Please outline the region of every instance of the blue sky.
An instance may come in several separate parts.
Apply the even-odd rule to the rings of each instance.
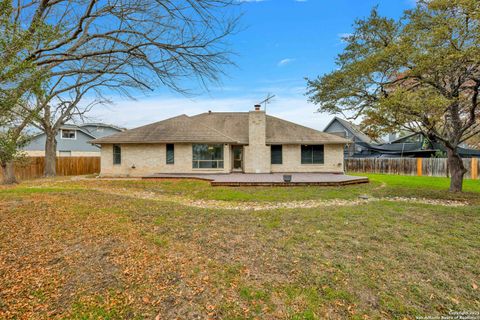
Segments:
[[[197,95],[186,97],[161,88],[146,96],[141,94],[135,95],[136,100],[132,101],[124,98],[113,98],[115,104],[107,107],[99,107],[92,112],[92,120],[112,123],[130,128],[160,120],[183,113],[190,115],[208,111],[247,111],[252,109],[254,104],[262,100],[269,92],[276,95],[274,101],[267,106],[267,113],[317,129],[322,129],[333,116],[315,112],[315,106],[307,102],[305,77],[313,78],[335,69],[335,56],[343,50],[341,36],[351,32],[354,19],[367,16],[373,6],[378,5],[381,15],[398,18],[404,10],[414,6],[415,0],[258,0],[244,0],[240,8],[244,14],[241,21],[242,31],[230,38],[231,50],[237,54],[232,57],[237,66],[227,67],[227,76],[223,77],[220,84],[211,86],[207,92],[190,83]]]

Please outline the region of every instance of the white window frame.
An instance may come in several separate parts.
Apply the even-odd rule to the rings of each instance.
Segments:
[[[122,163],[122,150],[121,145],[117,144],[114,144],[112,147],[112,156],[113,164],[114,166],[121,165]],[[119,161],[117,163],[115,156],[117,156],[119,157]],[[115,147],[118,147],[118,153],[115,152]]]
[[[195,170],[223,170],[224,168],[225,153],[224,146],[223,144],[212,144],[199,143],[195,144],[192,144],[192,169]],[[216,147],[220,147],[221,153],[221,159],[195,159],[195,146],[197,145],[202,145],[207,146],[208,149]],[[208,167],[206,168],[202,168],[200,164],[203,163],[207,163],[205,162],[216,163],[216,167],[212,168]],[[196,164],[197,166],[194,165]]]
[[[77,138],[77,130],[73,129],[61,129],[61,133],[60,138],[66,140],[76,140]],[[66,138],[63,136],[63,132],[66,131],[73,131],[74,133],[74,138]]]

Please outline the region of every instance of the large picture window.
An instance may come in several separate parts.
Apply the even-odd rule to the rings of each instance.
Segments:
[[[113,145],[113,164],[116,165],[120,165],[121,163],[121,147],[118,145]]]
[[[174,144],[167,144],[166,147],[166,164],[174,164]]]
[[[271,164],[282,164],[282,145],[271,145]]]
[[[302,145],[301,148],[301,163],[304,164],[324,164],[324,145]]]
[[[210,145],[206,144],[195,144],[192,146],[193,150],[193,168],[203,168],[207,169],[214,168],[224,168],[224,158],[223,145],[221,144]]]

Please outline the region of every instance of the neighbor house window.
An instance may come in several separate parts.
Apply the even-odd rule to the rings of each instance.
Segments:
[[[167,144],[166,147],[166,164],[174,164],[174,144]]]
[[[121,147],[118,145],[113,145],[113,163],[114,165],[118,165],[121,164]]]
[[[302,145],[301,148],[301,163],[304,164],[324,164],[324,145]]]
[[[282,145],[271,145],[271,164],[282,164]]]
[[[61,132],[61,138],[64,139],[76,139],[76,130],[68,130],[62,129]]]
[[[224,152],[223,145],[219,144],[210,145],[206,144],[195,144],[192,146],[193,156],[193,168],[224,168]]]
[[[67,157],[71,156],[71,151],[69,150],[60,150],[59,152],[59,156],[63,157]]]

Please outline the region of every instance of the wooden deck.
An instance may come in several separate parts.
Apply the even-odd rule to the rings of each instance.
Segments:
[[[242,173],[220,174],[166,174],[159,173],[143,177],[143,179],[193,179],[209,181],[212,186],[305,186],[309,185],[320,186],[339,186],[363,183],[368,183],[369,181],[367,177],[350,176],[342,174],[321,173],[284,173],[260,174],[246,174]],[[283,174],[287,174],[292,176],[291,182],[284,182],[283,178]]]

